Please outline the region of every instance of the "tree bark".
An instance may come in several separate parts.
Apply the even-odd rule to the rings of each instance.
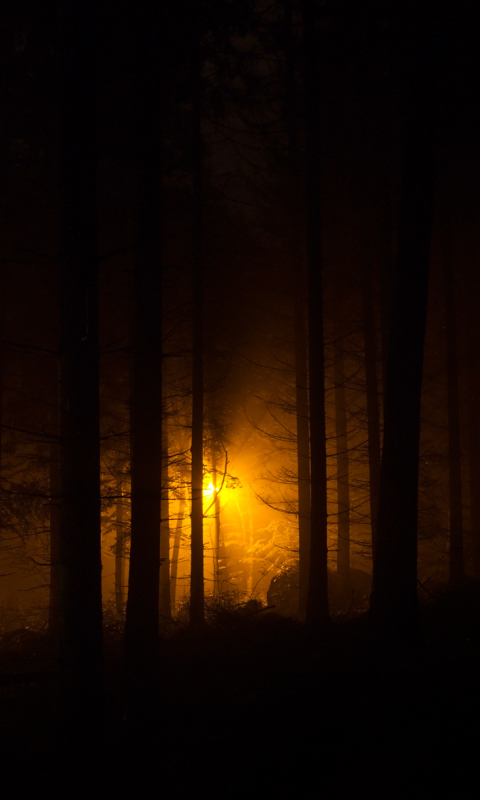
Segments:
[[[378,635],[397,643],[413,641],[418,634],[417,561],[418,475],[422,371],[428,288],[429,257],[433,210],[435,118],[433,80],[431,73],[433,57],[425,57],[424,50],[429,54],[426,23],[419,25],[413,45],[413,63],[401,202],[394,300],[387,367],[383,450],[381,467],[377,541],[371,600],[370,619]]]
[[[317,4],[312,0],[303,0],[304,79],[306,116],[306,150],[305,157],[307,224],[308,319],[308,347],[311,469],[311,528],[309,580],[305,619],[309,625],[325,625],[330,621],[328,602],[327,496],[324,360],[323,302],[323,269],[321,239],[321,170],[320,151],[321,133],[319,39],[318,32]]]
[[[95,9],[93,3],[72,0],[61,3],[59,66],[60,110],[59,179],[60,188],[59,217],[60,331],[60,566],[60,645],[61,715],[71,732],[74,728],[95,730],[101,711],[103,690],[100,504],[99,377],[98,354],[98,288],[95,85]]]
[[[135,311],[134,354],[130,410],[131,440],[131,536],[129,582],[126,612],[125,649],[127,716],[133,718],[151,714],[155,707],[158,658],[161,482],[162,450],[162,253],[161,230],[162,178],[161,153],[162,134],[161,123],[161,9],[159,5],[146,2],[136,7],[134,38],[136,67],[134,111],[136,172],[134,184],[133,212],[135,236]]]

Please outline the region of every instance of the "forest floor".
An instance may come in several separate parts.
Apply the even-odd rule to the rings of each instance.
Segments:
[[[67,798],[148,798],[157,796],[227,798],[272,796],[302,798],[318,792],[329,798],[350,796],[353,790],[384,799],[407,794],[417,797],[472,795],[480,775],[480,584],[471,583],[460,590],[444,592],[421,607],[423,642],[416,651],[385,654],[371,648],[364,617],[358,615],[334,625],[327,640],[310,635],[303,625],[267,610],[250,616],[226,612],[200,634],[181,628],[162,638],[159,712],[156,719],[132,730],[123,721],[121,693],[121,630],[114,620],[107,621],[105,633],[106,655],[106,715],[98,745],[100,752],[95,775],[64,775],[59,762],[56,712],[58,689],[54,655],[45,636],[18,631],[3,635],[0,644],[0,754],[3,784],[9,774],[16,784],[15,797],[30,797],[31,791]]]

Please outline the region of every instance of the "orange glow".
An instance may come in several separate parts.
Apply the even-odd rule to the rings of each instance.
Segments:
[[[219,491],[217,487],[214,486],[212,482],[210,482],[207,487],[203,489],[203,493],[204,497],[208,498],[212,498],[214,494],[214,493]]]

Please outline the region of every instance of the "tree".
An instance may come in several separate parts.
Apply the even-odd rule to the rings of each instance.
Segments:
[[[192,625],[201,625],[204,620],[204,553],[203,530],[203,447],[204,425],[204,331],[203,308],[203,187],[202,166],[203,142],[201,128],[202,100],[202,62],[200,37],[201,33],[201,11],[198,4],[190,3],[190,19],[192,86],[192,208],[193,222],[192,237],[193,259],[193,318],[192,331],[193,341],[192,364],[192,486],[191,533],[191,576],[190,621]]]
[[[68,0],[61,2],[59,70],[60,97],[59,198],[60,340],[60,662],[63,720],[70,727],[97,726],[102,704],[102,613],[101,590],[99,395],[98,348],[98,287],[95,86],[95,8],[93,3]]]
[[[335,392],[335,419],[337,470],[337,528],[338,532],[337,541],[337,590],[341,599],[349,599],[351,591],[350,570],[350,511],[349,462],[345,381],[345,361],[342,341],[338,339],[335,343],[334,374]]]
[[[447,367],[447,405],[448,427],[448,454],[450,518],[449,559],[449,579],[452,584],[462,581],[464,577],[461,461],[459,386],[457,346],[455,289],[452,253],[451,207],[447,198],[444,205],[444,215],[442,258],[444,288],[445,324]]]
[[[325,410],[325,371],[323,313],[323,270],[321,236],[321,169],[320,152],[321,130],[319,30],[319,14],[316,0],[304,0],[303,7],[304,74],[306,131],[305,171],[306,177],[307,233],[309,381],[311,476],[311,525],[309,582],[306,609],[306,622],[311,625],[326,624],[330,621],[328,603],[327,496]]]
[[[133,30],[135,82],[133,108],[134,147],[133,212],[135,239],[135,262],[134,273],[135,295],[134,352],[130,407],[131,453],[131,537],[129,583],[126,612],[125,657],[127,695],[127,715],[132,718],[140,717],[154,708],[158,653],[162,438],[162,252],[161,223],[162,171],[161,167],[162,23],[160,5],[146,2],[135,6],[132,24]]]
[[[433,54],[427,26],[432,21],[427,19],[426,8],[423,3],[415,19],[412,38],[411,75],[396,267],[396,278],[387,367],[384,419],[384,435],[380,482],[377,538],[370,612],[370,621],[379,635],[407,642],[418,633],[417,566],[418,467],[419,461],[420,410],[423,357],[427,304],[429,261],[434,195],[434,160],[435,124]]]

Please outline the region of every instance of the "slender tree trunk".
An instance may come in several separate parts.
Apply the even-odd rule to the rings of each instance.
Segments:
[[[120,472],[117,479],[117,495],[116,506],[115,529],[115,597],[116,611],[118,615],[123,614],[125,598],[125,551],[124,503],[123,490],[123,474]]]
[[[88,725],[92,733],[98,725],[102,702],[102,608],[101,585],[99,394],[98,323],[98,289],[95,87],[95,10],[93,2],[71,0],[61,3],[59,73],[60,96],[59,201],[60,344],[60,599],[60,639],[61,709],[63,720],[70,732]]]
[[[60,444],[58,440],[53,440],[50,446],[49,463],[49,483],[50,489],[49,512],[49,522],[50,544],[49,550],[50,566],[50,586],[48,632],[54,641],[58,641],[60,622],[60,572],[59,568],[60,556],[60,467],[59,461],[60,453]]]
[[[419,457],[420,411],[423,357],[428,287],[429,257],[433,211],[435,119],[431,69],[432,65],[426,37],[427,22],[416,33],[417,38],[412,47],[412,61],[416,60],[412,79],[400,214],[394,302],[387,369],[383,448],[381,469],[377,540],[370,613],[371,621],[378,634],[397,642],[410,641],[418,634],[417,569],[418,465]]]
[[[472,567],[472,571],[474,579],[480,579],[480,461],[479,457],[480,447],[480,417],[478,411],[480,404],[480,354],[478,320],[477,293],[472,290],[472,281],[469,281],[465,301],[467,343],[466,347],[467,379],[468,447],[469,492],[470,510],[470,524]],[[474,287],[478,285],[478,279],[474,278]]]
[[[131,536],[129,582],[126,612],[125,655],[127,702],[127,716],[139,718],[154,711],[157,674],[159,616],[160,530],[162,446],[162,273],[161,206],[162,173],[161,164],[161,45],[160,5],[144,2],[134,9],[136,30],[132,33],[136,49],[135,102],[134,112],[135,132],[136,181],[134,187],[135,267],[135,325],[134,356],[130,410],[131,438]]]
[[[299,275],[297,296],[294,309],[294,342],[296,415],[298,490],[299,564],[299,615],[302,620],[305,616],[308,587],[310,552],[310,457],[309,434],[308,381],[308,355],[307,348],[305,280],[303,273],[302,244],[299,189],[301,180],[301,167],[298,143],[299,114],[296,69],[293,6],[292,0],[285,0],[285,64],[286,68],[285,105],[285,117],[289,166],[288,189],[290,206],[289,215],[292,221],[291,242],[291,258],[292,274]]]
[[[169,510],[170,506],[169,501],[169,473],[167,441],[166,430],[165,433],[164,451],[162,461],[162,484],[161,507],[160,557],[160,582],[159,613],[161,622],[165,622],[171,619],[170,580],[170,529]]]
[[[339,598],[345,600],[350,597],[351,591],[350,568],[350,508],[348,443],[345,380],[344,354],[342,342],[338,341],[336,345],[334,368],[335,396],[335,417],[337,460],[337,504],[338,508],[337,567],[337,590]]]
[[[201,101],[202,89],[200,45],[197,19],[198,10],[194,5],[192,14],[195,18],[192,25],[194,39],[193,46],[195,55],[193,59],[192,164],[193,198],[193,314],[192,399],[192,468],[191,571],[190,621],[192,625],[201,625],[204,620],[204,553],[203,530],[203,440],[204,418],[204,363],[203,282],[203,191],[202,166],[203,144],[201,130]]]
[[[3,463],[3,405],[4,383],[4,315],[2,305],[3,307],[3,296],[0,300],[0,536],[2,531],[4,522],[3,495],[3,475],[2,471]],[[0,290],[3,294],[4,289],[3,280]]]
[[[221,520],[220,519],[220,499],[217,491],[218,485],[217,460],[216,457],[215,443],[213,443],[211,451],[212,467],[212,480],[215,491],[214,492],[214,578],[214,595],[217,596],[220,592],[220,579],[219,564]]]
[[[377,534],[378,500],[379,492],[381,455],[380,432],[380,415],[377,370],[377,354],[375,328],[375,320],[373,302],[373,292],[370,261],[367,252],[361,268],[361,286],[365,363],[367,411],[368,451],[370,486],[370,503],[372,546],[372,559],[374,559]]]
[[[448,206],[445,210],[446,216],[443,228],[443,249],[442,258],[444,285],[445,319],[447,370],[447,392],[448,436],[449,448],[448,453],[449,475],[450,524],[449,569],[450,584],[462,582],[464,575],[461,463],[460,415],[459,398],[459,386],[457,348],[457,339],[454,274],[452,256],[451,210]]]
[[[297,462],[298,476],[298,509],[299,531],[299,614],[301,619],[305,618],[306,603],[307,599],[310,555],[310,458],[309,435],[308,380],[308,360],[305,315],[305,303],[304,298],[300,298],[296,304],[295,313],[295,363],[296,397]]]
[[[306,623],[313,625],[323,625],[329,622],[328,590],[327,500],[324,353],[323,308],[323,271],[321,237],[321,193],[320,189],[321,173],[320,153],[321,131],[319,41],[316,3],[312,0],[303,0],[304,74],[306,121],[306,170],[308,297],[308,347],[311,469],[311,525],[310,566],[306,613]]]
[[[176,605],[176,589],[178,570],[178,564],[179,554],[186,501],[186,488],[182,493],[179,502],[178,514],[175,532],[174,543],[172,554],[171,566],[170,583],[171,609],[174,612]]]

